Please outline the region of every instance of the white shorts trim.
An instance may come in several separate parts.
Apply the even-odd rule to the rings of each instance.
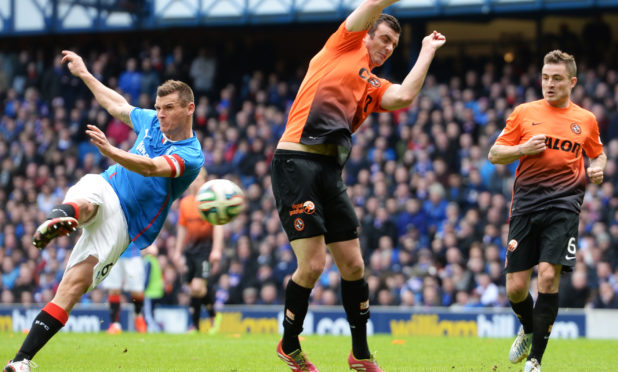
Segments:
[[[69,189],[63,202],[74,201],[80,199],[86,200],[93,204],[98,206],[97,214],[82,227],[82,234],[72,251],[67,264],[66,270],[92,256],[98,259],[98,264],[94,268],[92,284],[88,290],[93,289],[109,274],[111,267],[115,264],[119,257],[129,244],[128,226],[118,198],[112,187],[100,174],[88,174],[83,177],[73,186]]]

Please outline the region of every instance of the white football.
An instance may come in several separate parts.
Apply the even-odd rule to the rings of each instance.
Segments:
[[[205,220],[214,225],[220,225],[227,224],[242,212],[245,198],[242,189],[232,181],[225,179],[216,179],[205,182],[200,188],[197,194],[198,207],[201,215]]]

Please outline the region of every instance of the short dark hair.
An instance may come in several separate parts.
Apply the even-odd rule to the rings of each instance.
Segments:
[[[564,64],[570,77],[575,77],[577,74],[577,69],[575,59],[573,56],[560,50],[553,50],[545,55],[544,60],[544,64]]]
[[[397,19],[393,16],[388,14],[380,14],[380,15],[371,27],[368,32],[369,35],[373,36],[377,28],[381,23],[385,23],[398,34],[401,34],[401,26]]]
[[[185,83],[181,81],[175,80],[168,80],[160,85],[157,90],[157,96],[162,97],[166,96],[175,92],[178,92],[179,97],[181,106],[185,106],[190,103],[194,103],[194,95],[192,89]]]

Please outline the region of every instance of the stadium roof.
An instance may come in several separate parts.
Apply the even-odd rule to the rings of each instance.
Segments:
[[[337,21],[342,19],[363,0],[151,0],[0,0],[0,36],[78,32],[94,32],[153,29],[170,27],[201,26],[207,27]],[[496,16],[514,14],[550,13],[555,11],[582,10],[618,9],[618,0],[401,0],[386,10],[401,19],[412,18],[439,18],[466,15]]]

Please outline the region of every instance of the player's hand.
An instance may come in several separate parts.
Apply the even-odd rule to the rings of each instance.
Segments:
[[[73,75],[81,78],[83,75],[88,74],[87,68],[83,60],[79,55],[74,52],[66,50],[63,50],[62,53],[63,56],[62,61],[63,65],[66,63],[69,70]]]
[[[114,148],[107,139],[105,134],[96,126],[89,124],[88,123],[86,133],[90,138],[90,142],[98,148],[102,155],[106,156],[110,156],[111,153]]]
[[[535,155],[540,153],[546,150],[545,139],[546,141],[546,137],[543,133],[532,137],[526,142],[520,145],[520,149],[523,155]]]
[[[209,258],[209,262],[211,266],[211,271],[214,275],[215,274],[219,273],[221,257],[222,255],[220,251],[212,250],[210,255]]]
[[[214,250],[212,250],[210,255],[209,257],[209,261],[211,265],[217,264],[220,262],[221,258],[221,252]]]
[[[425,37],[422,42],[423,47],[430,47],[436,50],[438,49],[445,44],[446,40],[446,37],[440,33],[434,30],[433,32]]]
[[[601,184],[603,181],[603,170],[599,167],[588,167],[587,170],[587,174],[591,182],[595,184]]]

